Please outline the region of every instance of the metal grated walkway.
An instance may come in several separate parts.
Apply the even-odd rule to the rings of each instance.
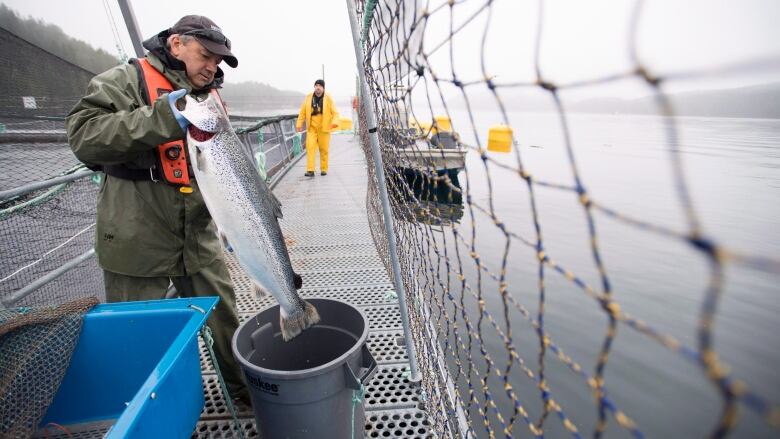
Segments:
[[[284,218],[281,222],[294,268],[303,278],[302,297],[336,298],[360,307],[369,319],[370,330],[368,344],[379,365],[377,372],[366,388],[366,438],[398,437],[409,438],[432,438],[426,413],[420,408],[420,390],[412,387],[404,374],[408,367],[398,303],[394,297],[392,284],[376,252],[369,230],[365,208],[366,182],[366,164],[356,138],[346,133],[331,137],[329,176],[304,177],[305,159],[299,161],[280,182],[273,191],[283,204]],[[201,363],[205,401],[204,409],[192,438],[231,438],[237,436],[211,364],[205,357],[205,347],[201,340]],[[227,262],[234,284],[241,323],[275,301],[270,297],[258,299],[251,290],[249,281],[233,257],[228,255]],[[258,437],[252,412],[242,412],[238,414],[249,437]]]

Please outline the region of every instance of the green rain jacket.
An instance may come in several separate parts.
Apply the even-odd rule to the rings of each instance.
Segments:
[[[178,188],[161,182],[125,180],[107,175],[101,185],[97,200],[96,251],[100,266],[107,271],[138,277],[182,276],[196,273],[222,255],[215,227],[196,182],[192,184],[193,192],[189,194],[180,193]],[[131,168],[148,169],[155,164],[155,148],[159,144],[184,138],[184,133],[176,121],[165,94],[148,106],[142,93],[136,66],[128,64],[118,66],[94,77],[89,84],[87,93],[71,111],[66,120],[69,143],[78,160],[90,165],[124,165]],[[177,88],[185,88],[191,92],[193,87],[187,79],[184,64],[171,56],[163,44],[167,36],[164,32],[143,43],[150,52],[145,58]],[[221,83],[223,72],[219,70],[215,82],[195,93],[207,92]]]

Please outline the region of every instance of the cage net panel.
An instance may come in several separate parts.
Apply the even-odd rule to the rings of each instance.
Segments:
[[[705,233],[685,171],[675,107],[663,86],[678,79],[706,78],[711,71],[726,75],[777,65],[777,59],[753,61],[709,69],[661,74],[642,62],[636,51],[636,33],[643,16],[643,1],[633,2],[628,17],[627,69],[618,73],[559,84],[544,76],[539,62],[544,40],[545,2],[533,2],[537,15],[509,17],[514,26],[530,25],[537,29],[533,41],[516,41],[507,57],[529,56],[530,80],[492,76],[484,61],[495,40],[511,38],[514,30],[494,25],[498,2],[356,1],[354,5],[362,31],[361,46],[369,95],[360,97],[373,103],[404,288],[408,296],[410,323],[423,380],[424,399],[437,437],[470,434],[478,437],[655,436],[667,433],[687,436],[776,435],[780,420],[775,378],[765,374],[762,381],[732,371],[714,341],[719,304],[723,308],[727,269],[765,280],[776,295],[780,261],[772,255],[741,252]],[[649,139],[636,138],[664,152],[669,198],[675,200],[674,223],[647,221],[641,211],[656,208],[646,203],[627,213],[592,193],[582,172],[582,158],[563,97],[567,93],[629,81],[643,87],[654,99],[659,135]],[[620,271],[609,271],[600,239],[608,228],[639,234],[646,240],[667,242],[665,258],[691,264],[684,289],[701,292],[680,311],[670,302],[663,310],[689,318],[690,327],[667,317],[654,321],[641,319],[642,307],[627,297]],[[506,103],[524,90],[544,99],[553,120],[546,133],[551,144],[560,145],[558,179],[540,175],[523,160],[539,145],[527,144],[516,132],[510,137],[512,153],[501,158],[489,152],[483,110],[489,105],[493,123],[512,126]],[[572,228],[580,227],[582,238],[548,236],[539,206],[552,196],[573,204]],[[374,168],[370,165],[366,205],[372,237],[389,273],[390,258]],[[457,149],[479,158],[457,173],[440,166]],[[359,134],[368,163],[373,163],[364,105],[360,106]],[[735,356],[741,365],[772,355],[771,345],[751,357]],[[587,141],[610,147],[611,133],[605,130]],[[664,273],[651,280],[656,284],[645,297],[663,291]],[[742,332],[728,338],[750,337],[750,330],[741,325]],[[459,36],[476,28],[469,42]],[[563,247],[578,259],[556,252]]]
[[[4,202],[0,208],[0,241],[3,263],[0,269],[0,297],[6,298],[15,292],[88,251],[94,247],[96,197],[99,187],[89,176],[78,180],[35,191]],[[54,305],[80,297],[93,296],[104,298],[102,274],[94,258],[89,258],[53,281],[46,284],[18,302],[13,306]]]
[[[295,122],[297,115],[284,115],[286,116],[264,117],[232,116],[231,122],[236,130],[237,135],[253,158],[261,176],[269,180],[273,178],[302,152],[301,144],[305,141],[305,133],[296,133]]]
[[[25,307],[4,310],[0,310],[0,436],[7,438],[27,438],[32,436],[53,400],[68,367],[82,328],[83,315],[99,302],[96,297],[86,297],[56,306],[31,308]]]

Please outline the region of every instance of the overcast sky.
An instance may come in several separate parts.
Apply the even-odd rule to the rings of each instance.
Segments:
[[[183,14],[203,14],[213,19],[233,42],[233,50],[239,59],[239,68],[224,67],[229,82],[255,80],[286,90],[309,91],[314,80],[320,76],[323,63],[328,91],[337,96],[350,96],[355,90],[355,63],[345,2],[341,0],[210,1],[200,0],[131,0],[144,38],[171,26]],[[655,71],[662,72],[711,67],[762,57],[780,58],[780,0],[647,0],[637,41],[640,57]],[[629,67],[627,37],[633,0],[546,0],[541,63],[545,75],[558,82],[567,82],[622,71]],[[498,76],[497,81],[527,80],[533,77],[533,45],[537,22],[537,2],[528,0],[498,0],[494,2],[487,48],[484,53],[490,73]],[[115,42],[102,0],[2,0],[18,12],[58,25],[70,35],[116,54]],[[480,77],[481,39],[487,16],[483,14],[455,38],[457,72],[465,79]],[[768,70],[680,84],[679,89],[742,85],[777,80],[779,71]],[[432,17],[427,30],[426,47],[430,47],[446,37],[449,17],[445,12]],[[115,19],[124,48],[132,55],[132,48],[115,0],[107,0]],[[456,6],[455,22],[460,23],[485,1],[479,0]],[[450,69],[448,50],[442,50],[431,61],[445,73]],[[432,0],[430,5],[439,5],[443,0]],[[616,88],[603,93],[612,94],[621,91]]]

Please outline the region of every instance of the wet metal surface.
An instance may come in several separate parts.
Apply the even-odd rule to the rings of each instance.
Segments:
[[[328,176],[304,177],[305,159],[299,161],[274,189],[275,195],[282,201],[284,218],[280,221],[295,270],[302,275],[304,282],[301,294],[304,298],[324,297],[342,300],[360,308],[368,316],[370,328],[368,345],[380,366],[372,380],[366,387],[365,401],[367,426],[365,437],[402,436],[408,438],[431,437],[425,412],[418,408],[421,397],[419,389],[411,385],[407,380],[408,360],[404,347],[398,303],[390,279],[374,247],[365,213],[366,171],[362,153],[356,139],[350,133],[332,136]],[[204,346],[201,341],[201,360],[206,404],[192,437],[238,437],[218,385],[211,362],[206,359]],[[227,262],[234,285],[241,322],[276,302],[269,296],[257,298],[251,290],[251,284],[232,255],[227,255]],[[248,437],[259,437],[251,412],[238,412]]]

